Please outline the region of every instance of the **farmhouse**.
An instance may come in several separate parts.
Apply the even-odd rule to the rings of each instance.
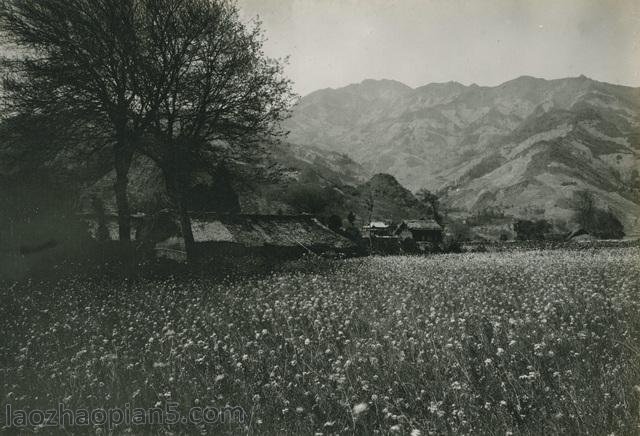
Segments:
[[[194,213],[191,217],[193,235],[198,253],[206,257],[255,255],[274,256],[282,258],[295,257],[305,253],[354,253],[357,247],[352,241],[332,231],[310,215],[272,215],[238,214]],[[180,261],[186,260],[185,244],[179,229],[177,218],[167,211],[151,216],[142,214],[132,215],[132,224],[131,239],[147,245],[155,251],[157,257],[168,258]],[[89,237],[95,240],[110,241],[118,241],[118,224],[117,215],[107,214],[99,218],[94,214],[83,214],[79,217],[85,222]]]
[[[390,223],[385,221],[373,221],[368,224],[363,226],[362,231],[362,236],[365,238],[377,237],[392,236],[393,231],[392,227]]]
[[[305,253],[350,253],[356,250],[355,244],[348,239],[332,231],[310,215],[267,215],[202,213],[192,215],[192,229],[197,251],[204,256],[242,256],[251,254],[282,258],[296,257]],[[185,256],[183,238],[176,232],[155,244],[156,256],[179,260],[183,260]]]
[[[443,229],[434,219],[423,219],[419,220],[406,220],[399,224],[394,233],[402,240],[413,239],[416,243],[421,242],[426,242],[436,244],[442,242],[443,238]]]
[[[367,241],[369,250],[374,253],[395,254],[399,254],[400,250],[400,246],[399,239],[393,233],[394,228],[390,222],[386,221],[373,221],[363,227],[362,234],[363,240]]]

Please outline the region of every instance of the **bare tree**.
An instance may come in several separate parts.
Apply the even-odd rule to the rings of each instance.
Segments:
[[[279,123],[288,113],[293,97],[290,81],[284,77],[281,62],[266,57],[263,52],[264,36],[258,21],[249,26],[240,21],[235,2],[224,0],[49,0],[45,2],[26,0],[5,0],[0,7],[0,20],[6,38],[24,49],[26,54],[5,63],[12,66],[12,73],[4,82],[16,112],[42,114],[52,116],[64,112],[80,124],[101,127],[111,136],[116,180],[114,187],[119,214],[120,241],[130,240],[130,213],[127,195],[128,171],[135,151],[151,157],[163,171],[169,193],[176,204],[189,258],[193,253],[193,239],[186,201],[191,172],[205,162],[213,163],[261,152],[280,133]]]
[[[279,128],[279,122],[287,116],[293,100],[290,81],[284,77],[281,62],[266,57],[262,50],[264,38],[259,22],[247,26],[239,20],[236,2],[221,0],[155,0],[152,12],[153,20],[150,32],[148,82],[159,81],[166,84],[151,126],[148,138],[140,144],[140,150],[155,161],[164,173],[167,189],[174,202],[179,215],[188,258],[192,260],[194,243],[186,199],[190,186],[190,175],[195,168],[204,165],[214,166],[222,161],[262,152],[272,139],[283,133]]]

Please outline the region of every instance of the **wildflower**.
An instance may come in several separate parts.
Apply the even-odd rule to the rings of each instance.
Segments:
[[[368,408],[368,407],[367,403],[358,403],[360,404],[356,404],[353,408],[353,415],[355,415],[357,416],[365,412]]]

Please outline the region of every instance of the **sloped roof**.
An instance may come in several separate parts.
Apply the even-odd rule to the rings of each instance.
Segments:
[[[404,220],[402,224],[406,226],[410,230],[442,230],[442,228],[435,220],[431,219],[424,219],[422,220]]]
[[[233,242],[248,246],[261,246],[265,245],[286,246],[304,246],[325,245],[337,248],[348,248],[354,246],[350,240],[334,232],[323,225],[316,219],[308,215],[232,215],[202,214],[192,217],[192,230],[196,242]]]
[[[385,229],[389,227],[389,224],[381,221],[373,221],[367,226],[364,227],[368,228],[372,228]]]

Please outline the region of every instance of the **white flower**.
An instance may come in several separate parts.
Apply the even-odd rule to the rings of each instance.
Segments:
[[[358,415],[364,412],[368,409],[368,405],[365,403],[358,403],[360,404],[356,404],[353,408],[353,414],[357,416]]]

